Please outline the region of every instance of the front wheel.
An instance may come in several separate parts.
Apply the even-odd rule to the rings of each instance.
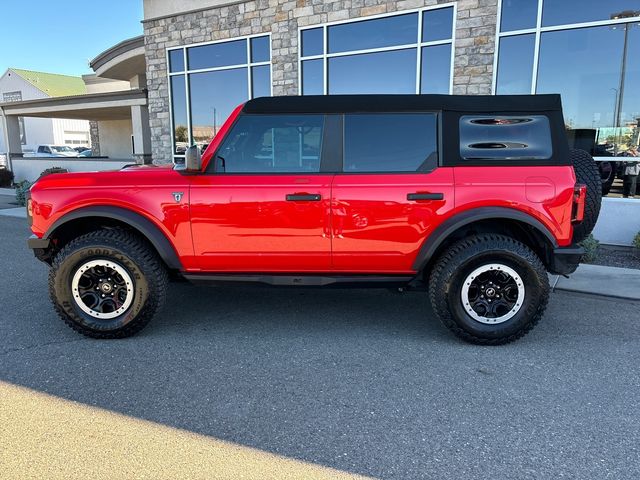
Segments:
[[[73,329],[84,335],[95,338],[121,338],[133,335],[143,328],[163,305],[167,288],[168,276],[163,264],[151,247],[142,239],[130,232],[119,229],[93,231],[72,240],[55,256],[49,276],[50,297],[59,316]]]
[[[548,279],[544,266],[537,255],[527,246],[511,237],[495,234],[485,234],[468,237],[449,247],[436,262],[429,279],[429,291],[432,307],[444,325],[456,335],[466,341],[479,344],[495,345],[508,343],[521,337],[531,330],[543,315],[548,301],[549,289]]]

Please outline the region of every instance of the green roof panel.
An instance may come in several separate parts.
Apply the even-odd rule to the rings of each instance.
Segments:
[[[86,94],[86,85],[81,77],[33,71],[11,68],[10,70],[18,75],[33,85],[44,93],[52,97],[58,97],[79,95]]]

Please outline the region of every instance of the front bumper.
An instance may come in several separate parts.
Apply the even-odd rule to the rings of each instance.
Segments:
[[[577,245],[572,245],[568,247],[555,248],[551,253],[548,263],[548,271],[553,274],[562,275],[567,275],[575,272],[585,252],[584,248]]]
[[[40,260],[46,263],[50,263],[51,259],[51,241],[48,239],[43,239],[39,238],[35,235],[32,235],[28,238],[27,243],[28,247],[33,250],[35,256]]]

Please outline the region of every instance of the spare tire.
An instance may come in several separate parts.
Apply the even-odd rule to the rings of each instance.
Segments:
[[[602,182],[600,172],[594,159],[587,152],[577,149],[571,149],[569,155],[575,171],[577,182],[586,185],[586,194],[584,214],[584,218],[581,223],[574,225],[573,242],[578,243],[585,239],[592,231],[595,226],[600,212],[602,195]]]

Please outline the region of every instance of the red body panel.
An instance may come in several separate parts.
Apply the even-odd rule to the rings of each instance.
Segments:
[[[31,189],[32,203],[34,212],[32,230],[40,238],[51,228],[54,223],[68,213],[84,207],[99,206],[114,206],[130,210],[145,217],[156,225],[165,235],[174,247],[180,258],[193,255],[193,247],[191,239],[189,208],[189,177],[181,175],[169,166],[165,167],[135,167],[113,172],[72,173],[48,175],[39,180]],[[175,201],[173,194],[179,192],[183,194],[180,202]]]
[[[361,272],[412,273],[412,264],[424,240],[442,221],[455,206],[453,168],[440,168],[430,173],[392,174],[340,174],[335,176],[332,189],[333,259],[333,269],[343,272]],[[412,193],[443,193],[443,200],[409,201],[406,196]]]
[[[456,209],[450,213],[454,215],[463,211],[481,207],[490,207],[494,206],[512,208],[523,212],[540,221],[554,236],[559,246],[567,246],[571,244],[572,233],[571,216],[575,181],[575,174],[571,166],[508,166],[504,167],[455,167],[455,175]]]
[[[331,190],[332,175],[225,175],[201,175],[191,177],[191,208],[194,255],[185,266],[190,270],[250,272],[325,272],[331,269],[331,257],[330,218],[327,214]],[[317,194],[322,196],[320,201],[286,201],[287,194]]]

